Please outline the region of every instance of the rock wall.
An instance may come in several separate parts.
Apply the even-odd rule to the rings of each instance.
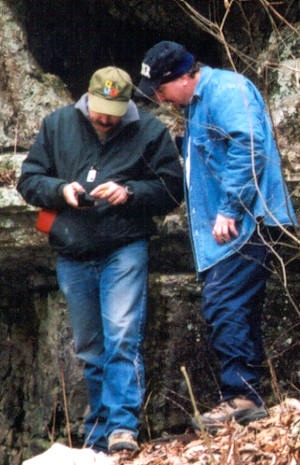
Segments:
[[[24,458],[32,456],[47,448],[53,439],[67,442],[66,411],[69,416],[73,445],[82,445],[83,437],[82,421],[87,405],[86,394],[81,365],[74,357],[71,332],[64,300],[58,289],[55,274],[55,258],[50,250],[45,236],[35,231],[36,209],[26,205],[15,190],[15,183],[20,171],[20,165],[38,129],[42,117],[55,108],[72,101],[69,93],[59,77],[44,73],[29,51],[25,32],[9,5],[13,3],[0,0],[0,99],[1,103],[0,122],[0,348],[1,355],[0,374],[0,464],[5,465],[19,465]],[[180,368],[186,365],[200,409],[212,403],[217,389],[216,362],[206,342],[205,326],[201,314],[201,287],[195,279],[183,204],[179,209],[158,223],[159,233],[151,242],[151,267],[148,330],[145,346],[145,358],[147,370],[147,392],[142,421],[142,439],[149,439],[166,432],[181,432],[188,426],[191,407],[186,387]],[[298,396],[300,383],[299,332],[299,246],[296,241],[284,248],[283,262],[291,264],[286,268],[288,288],[284,290],[281,279],[286,276],[281,272],[273,276],[268,287],[264,325],[265,343],[267,355],[263,390],[268,404],[276,403],[283,396]],[[299,204],[299,156],[298,145],[299,89],[295,65],[298,59],[295,53],[297,42],[294,35],[289,39],[288,29],[284,41],[292,44],[283,55],[279,66],[273,70],[272,83],[280,85],[280,91],[274,94],[271,102],[285,163],[285,173],[294,192],[295,203]],[[273,60],[273,36],[269,46],[260,59],[262,76],[266,71],[266,62]],[[173,116],[157,113],[175,131]],[[117,8],[116,2],[110,2],[111,8]]]

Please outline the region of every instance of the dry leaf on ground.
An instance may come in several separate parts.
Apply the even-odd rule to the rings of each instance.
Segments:
[[[127,453],[121,453],[110,456],[103,454],[96,454],[88,449],[71,449],[62,445],[55,444],[46,452],[38,456],[23,462],[23,465],[72,465],[225,465],[256,465],[295,465],[300,464],[300,402],[296,399],[286,399],[283,403],[270,409],[270,417],[254,422],[245,427],[240,426],[234,421],[220,429],[216,435],[208,435],[198,438],[195,434],[190,432],[179,436],[162,439],[143,444],[139,453],[134,455]]]

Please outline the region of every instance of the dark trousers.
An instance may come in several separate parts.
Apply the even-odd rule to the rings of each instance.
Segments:
[[[220,364],[220,387],[222,395],[221,401],[243,395],[252,400],[259,406],[262,402],[259,389],[261,374],[261,366],[264,356],[262,341],[261,326],[262,307],[264,302],[266,282],[270,272],[270,260],[272,255],[267,244],[255,233],[243,248],[228,258],[220,262],[207,271],[204,276],[203,303],[204,316],[208,324],[210,342],[217,354]]]

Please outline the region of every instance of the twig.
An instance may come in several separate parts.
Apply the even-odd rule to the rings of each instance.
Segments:
[[[185,366],[181,366],[181,371],[185,379],[189,394],[193,409],[193,415],[195,419],[197,424],[199,427],[205,441],[211,460],[212,463],[217,464],[211,448],[211,443],[202,421],[201,416],[197,408],[197,407],[191,384],[186,370]]]
[[[68,410],[68,404],[67,400],[65,383],[64,374],[62,368],[60,368],[60,374],[62,386],[63,398],[64,403],[64,407],[66,422],[66,428],[69,446],[71,449],[72,447],[71,430],[70,426],[70,422]]]

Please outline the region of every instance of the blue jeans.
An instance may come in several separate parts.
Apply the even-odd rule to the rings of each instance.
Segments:
[[[86,430],[86,445],[97,450],[106,450],[108,436],[113,432],[129,432],[138,437],[139,417],[145,391],[144,368],[142,356],[142,350],[145,328],[148,282],[148,241],[140,240],[115,250],[104,258],[82,262],[59,256],[57,262],[57,274],[60,287],[66,298],[73,331],[76,356],[84,361],[84,372],[88,390],[90,410],[85,422]]]
[[[270,260],[272,255],[269,248],[259,237],[256,232],[245,246],[240,250],[228,258],[218,263],[206,272],[204,276],[203,301],[202,309],[209,328],[209,337],[211,345],[216,352],[220,363],[221,400],[227,400],[243,394],[260,406],[262,402],[259,390],[261,374],[261,366],[264,356],[261,329],[261,317],[267,279],[270,273]]]

